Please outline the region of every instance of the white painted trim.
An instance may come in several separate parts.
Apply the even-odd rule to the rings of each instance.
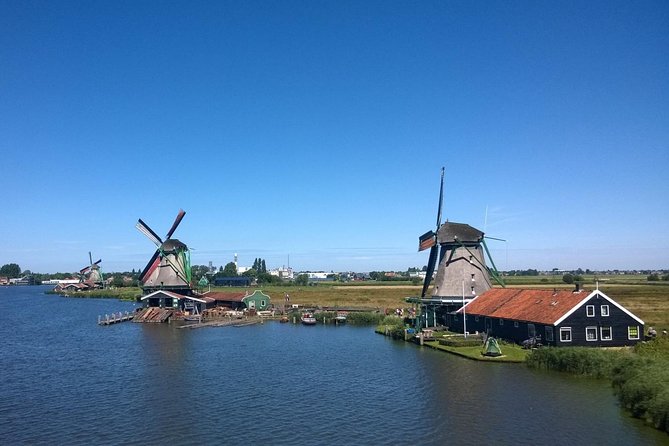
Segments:
[[[586,326],[585,329],[585,340],[588,342],[594,342],[598,341],[598,331],[597,326]],[[595,336],[595,338],[593,339],[588,339],[588,330],[592,330],[590,329],[594,330]]]
[[[570,327],[560,327],[560,342],[572,342],[573,338],[572,332],[572,328]],[[562,336],[563,330],[569,333],[569,340],[566,340],[562,339]]]
[[[586,313],[586,317],[595,317],[596,315],[595,304],[585,305]]]
[[[600,313],[601,317],[608,317],[610,316],[610,312],[609,305],[600,305]],[[603,309],[606,308],[606,313],[605,315]]]
[[[583,299],[570,310],[553,323],[553,325],[558,325],[564,321],[568,317],[576,311],[586,302],[592,297],[596,294],[598,294],[619,309],[632,318],[640,324],[645,326],[645,323],[626,309],[605,294],[600,290],[593,291]]]
[[[630,328],[635,327],[635,326],[629,326],[629,324],[627,328],[628,330],[628,340],[640,340],[641,338],[641,331],[639,326],[636,326],[637,331],[637,337],[634,338],[630,336]]]
[[[612,341],[613,339],[613,334],[612,327],[610,326],[600,326],[600,333],[599,333],[601,342],[602,341]],[[609,329],[610,337],[607,339],[604,338],[603,334],[603,330],[604,328],[608,328]]]
[[[206,301],[201,299],[196,298],[191,296],[186,296],[175,293],[169,291],[161,290],[157,290],[150,294],[142,297],[141,298],[142,301],[153,297],[158,294],[164,295],[168,297],[179,299],[187,299],[195,301],[201,303],[206,303]]]

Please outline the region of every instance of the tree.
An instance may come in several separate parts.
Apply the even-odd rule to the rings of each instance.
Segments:
[[[221,274],[225,277],[235,277],[238,275],[237,272],[237,268],[234,262],[230,262],[225,265],[225,266]]]
[[[299,274],[295,280],[295,284],[297,285],[304,286],[308,285],[308,275],[306,274]]]
[[[572,274],[566,273],[568,274],[564,274],[562,279],[564,283],[569,284],[573,284],[574,282],[574,277]]]
[[[20,277],[21,270],[18,264],[12,263],[8,264],[4,264],[0,269],[0,275],[5,276],[11,278],[16,278]]]
[[[261,265],[260,271],[263,273],[267,273],[267,271],[265,261],[266,260],[262,259],[261,264]]]

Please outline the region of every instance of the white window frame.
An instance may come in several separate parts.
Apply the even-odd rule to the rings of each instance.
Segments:
[[[609,310],[609,306],[607,305],[601,305],[600,310],[602,318],[603,317],[608,317],[610,313]]]
[[[628,326],[628,340],[639,340],[640,338],[640,331],[639,326]],[[631,329],[632,329],[635,328],[637,333],[637,335],[636,337],[632,337],[631,334]]]
[[[600,339],[603,341],[613,341],[612,328],[611,326],[600,326]],[[604,329],[608,329],[609,333],[609,337],[607,338],[604,337]]]
[[[593,305],[586,305],[586,316],[589,317],[595,317],[595,306]]]
[[[572,331],[571,327],[561,327],[560,330],[560,342],[572,342],[573,337],[572,335]],[[567,340],[566,341],[563,337],[563,333],[568,333],[569,335],[569,339]]]
[[[519,323],[518,321],[514,321],[514,328],[518,328],[519,327]]]
[[[585,328],[585,335],[586,341],[590,342],[594,342],[598,341],[598,331],[596,326],[589,326]],[[588,332],[590,331],[594,331],[594,339],[589,339],[588,336]]]

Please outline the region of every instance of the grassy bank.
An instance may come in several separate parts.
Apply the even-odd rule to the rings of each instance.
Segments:
[[[559,348],[545,348],[533,351],[528,357],[527,364],[532,367],[561,371],[610,380],[621,404],[636,417],[644,419],[658,429],[669,432],[669,338],[659,338],[653,341],[641,343],[631,349],[607,350],[581,347]]]
[[[57,294],[75,298],[105,298],[125,300],[129,300],[134,301],[138,297],[142,295],[141,289],[137,287],[123,287],[123,288],[83,291],[58,293],[51,291],[45,292],[48,294]]]

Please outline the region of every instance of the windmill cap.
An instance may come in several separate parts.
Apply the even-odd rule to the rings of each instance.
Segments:
[[[177,239],[168,239],[162,244],[161,249],[164,251],[174,251],[187,249],[187,246],[183,243]]]
[[[439,243],[447,243],[452,242],[457,239],[459,242],[463,243],[467,242],[478,243],[484,235],[484,233],[477,229],[467,224],[450,222],[445,222],[438,230],[437,236]]]

